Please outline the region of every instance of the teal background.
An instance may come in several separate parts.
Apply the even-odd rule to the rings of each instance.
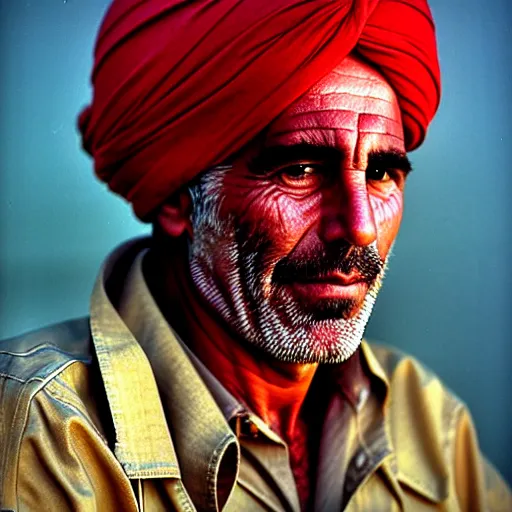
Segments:
[[[437,22],[444,94],[442,104],[423,147],[410,155],[415,168],[407,185],[405,216],[386,282],[367,331],[368,337],[391,343],[417,356],[466,402],[472,411],[483,450],[511,483],[512,479],[511,388],[512,220],[510,202],[512,175],[510,157],[512,104],[511,100],[512,4],[506,0],[433,0],[431,4]],[[135,220],[129,207],[112,195],[93,178],[91,161],[81,152],[75,124],[76,115],[91,97],[88,82],[95,33],[107,0],[0,0],[0,338],[87,313],[89,296],[98,268],[108,252],[123,240],[149,231]]]

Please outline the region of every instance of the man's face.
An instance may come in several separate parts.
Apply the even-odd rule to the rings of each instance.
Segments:
[[[192,278],[198,290],[215,311],[236,334],[281,361],[302,363],[321,362],[340,362],[347,359],[359,345],[384,273],[386,259],[397,234],[402,214],[404,184],[409,165],[406,157],[400,111],[394,92],[378,73],[354,58],[347,58],[343,63],[272,122],[262,136],[235,158],[231,165],[209,170],[193,190],[193,237],[190,247],[190,265]]]

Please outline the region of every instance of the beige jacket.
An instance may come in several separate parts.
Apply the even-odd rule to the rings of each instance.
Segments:
[[[160,510],[295,511],[301,510],[287,459],[287,446],[259,418],[242,408],[216,382],[208,382],[211,376],[188,351],[160,314],[134,262],[147,243],[144,239],[120,248],[105,262],[92,294],[90,317],[63,323],[0,343],[0,502],[2,510],[29,511],[156,511]],[[326,436],[320,452],[316,510],[379,511],[512,511],[512,499],[506,484],[481,455],[469,413],[463,404],[415,360],[387,348],[362,343],[362,356],[372,376],[372,388],[353,403],[334,402],[326,419]],[[124,283],[121,303],[106,292],[111,281]]]

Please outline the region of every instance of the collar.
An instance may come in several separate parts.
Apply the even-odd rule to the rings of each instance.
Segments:
[[[91,329],[116,431],[115,454],[130,478],[181,478],[194,503],[202,510],[219,510],[227,499],[237,477],[239,461],[239,448],[234,434],[184,350],[183,345],[160,312],[147,288],[141,269],[142,256],[148,247],[148,239],[140,239],[125,244],[115,251],[105,264],[96,283],[91,302]],[[168,421],[173,426],[172,439],[168,429]]]
[[[180,471],[161,403],[158,397],[158,390],[151,367],[144,352],[116,310],[106,292],[107,283],[122,282],[122,272],[140,249],[140,243],[130,242],[123,245],[113,252],[103,265],[96,281],[91,298],[90,309],[90,327],[97,358],[110,408],[116,434],[114,452],[129,478],[141,478],[156,477],[180,478]]]
[[[220,509],[219,505],[226,501],[237,477],[240,457],[238,443],[228,423],[230,419],[246,415],[246,410],[215,378],[181,341],[161,313],[145,283],[141,268],[143,254],[149,247],[151,238],[128,241],[112,253],[103,265],[96,282],[91,299],[91,330],[116,432],[115,455],[130,478],[182,478],[194,502],[204,509]],[[403,414],[407,414],[414,423],[415,409],[399,386],[393,386],[393,376],[400,357],[393,356],[396,352],[372,347],[363,340],[360,352],[361,364],[341,373],[336,382],[340,390],[357,411],[363,407],[369,394],[363,386],[354,386],[351,377],[359,374],[358,366],[366,367],[372,394],[377,393],[381,398],[376,420],[365,437],[367,447],[376,446],[388,453],[383,472],[399,495],[399,481],[412,488],[429,500],[439,502],[446,498],[447,490],[442,461],[437,456],[427,457],[421,440],[393,432],[393,425],[404,424]],[[254,416],[251,421],[270,438],[273,433]],[[173,438],[169,433],[167,418],[173,426]],[[219,497],[218,492],[221,487],[228,490]],[[179,467],[186,468],[187,473],[182,475]]]
[[[435,405],[426,397],[425,388],[430,387],[437,387],[439,408],[443,402],[441,398],[441,385],[437,379],[433,379],[414,360],[395,349],[390,349],[381,345],[362,343],[362,351],[370,372],[377,377],[383,388],[384,397],[382,411],[382,420],[373,433],[382,429],[381,439],[386,441],[390,453],[386,463],[383,467],[383,472],[400,499],[401,493],[398,482],[405,485],[433,503],[440,503],[447,498],[449,492],[445,456],[437,447],[441,446],[441,441],[427,438],[428,432],[435,433],[444,432],[444,427],[437,424],[442,416],[442,411],[435,411]],[[411,435],[410,432],[424,432],[424,436]],[[430,403],[421,403],[424,399]]]

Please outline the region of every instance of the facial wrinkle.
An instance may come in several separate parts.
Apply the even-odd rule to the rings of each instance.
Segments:
[[[290,145],[304,143],[334,146],[343,157],[334,184],[316,193],[301,192],[290,185],[283,186],[274,178],[249,175],[242,157],[214,186],[214,180],[207,180],[201,191],[208,195],[208,202],[201,199],[203,215],[195,216],[190,254],[190,266],[195,286],[242,341],[281,361],[297,363],[333,363],[345,360],[355,351],[361,340],[384,276],[392,245],[398,229],[401,216],[401,189],[397,182],[367,181],[367,158],[370,151],[405,151],[400,132],[400,111],[392,90],[378,74],[362,64],[360,72],[371,79],[362,82],[359,77],[348,80],[330,77],[295,103],[265,130],[265,145]],[[328,294],[318,293],[312,300],[300,282],[289,285],[273,280],[273,273],[283,259],[307,244],[309,236],[316,237],[319,245],[304,259],[312,264],[304,271],[313,273],[315,261],[325,265],[331,250],[346,258],[337,265],[344,272],[356,267],[360,275],[367,274],[367,283],[357,287],[357,293]],[[370,246],[354,246],[346,255],[337,243],[348,242],[342,229],[326,238],[321,231],[322,219],[331,215],[338,223],[347,222],[356,235],[352,240],[363,245],[366,224],[374,226],[376,239]],[[361,247],[372,248],[379,261],[379,271],[374,273],[370,257],[365,268]],[[322,94],[338,93],[323,99]],[[228,199],[220,198],[221,189]],[[329,208],[323,208],[324,199]]]
[[[317,94],[348,93],[352,95],[357,95],[363,98],[367,98],[376,97],[382,99],[392,99],[392,94],[390,89],[385,86],[385,82],[379,77],[376,71],[368,67],[372,75],[358,76],[347,74],[335,68],[330,74],[320,81],[312,88],[311,93],[313,95]],[[338,75],[336,80],[332,80],[334,75]],[[380,93],[376,96],[375,93]]]
[[[272,126],[272,130],[269,134],[269,143],[275,144],[275,140],[277,137],[298,132],[305,132],[306,134],[315,130],[338,130],[342,129],[348,132],[355,132],[357,129],[357,116],[353,113],[345,113],[340,116],[336,111],[324,111],[318,110],[312,113],[300,113],[293,117],[293,123],[291,123],[289,118],[278,119]],[[321,145],[322,140],[312,142]],[[295,141],[299,138],[295,136]],[[326,145],[332,145],[332,142]]]
[[[292,203],[286,195],[282,194],[278,197],[276,202],[278,214],[282,223],[282,227],[281,228],[283,233],[289,230],[294,231],[300,226],[297,226],[298,220],[296,220],[302,216],[311,217],[311,224],[315,223],[317,219],[314,210],[316,206],[318,206],[321,201],[321,197],[317,194],[303,198],[299,201],[295,201]],[[285,226],[289,226],[288,230]]]
[[[337,148],[336,129],[329,126],[321,127],[323,126],[314,125],[316,126],[310,126],[299,129],[295,127],[291,128],[284,128],[279,131],[273,131],[268,140],[268,145],[278,145],[284,143],[285,145],[304,144],[302,143],[328,147]]]
[[[300,111],[291,112],[287,119],[293,119],[295,128],[299,128],[303,127],[300,123],[311,123],[311,118],[313,117],[320,118],[324,120],[331,118],[334,122],[325,127],[332,128],[338,127],[341,123],[347,128],[356,129],[357,125],[353,110],[348,108],[347,109],[331,108],[326,108],[323,102],[317,105],[312,105],[310,100],[309,104],[303,105]],[[279,127],[278,122],[275,126]]]
[[[396,216],[401,214],[403,203],[402,196],[398,190],[393,190],[387,197],[371,196],[370,201],[375,217],[375,221],[379,223],[385,223],[393,222],[396,218]]]
[[[393,103],[390,100],[377,97],[372,97],[372,101],[366,101],[361,105],[361,96],[353,94],[333,92],[332,93],[320,95],[312,95],[304,98],[300,105],[293,106],[289,108],[289,116],[292,118],[310,112],[330,112],[334,111],[343,113],[349,115],[353,112],[355,107],[362,113],[381,115],[385,115]],[[342,101],[345,107],[340,110],[339,106]],[[365,100],[370,99],[366,95]]]
[[[298,304],[282,291],[273,289],[270,276],[262,270],[270,263],[262,261],[264,240],[257,237],[248,238],[243,226],[236,226],[234,218],[228,217],[226,221],[213,218],[220,212],[216,201],[220,201],[218,184],[212,187],[214,180],[207,180],[202,193],[210,193],[209,201],[202,202],[210,209],[202,208],[202,218],[194,217],[194,233],[203,233],[192,243],[190,261],[192,280],[207,301],[212,304],[227,323],[245,340],[281,361],[299,363],[336,363],[346,360],[355,350],[359,344],[372,309],[385,272],[385,264],[367,293],[362,307],[355,317],[348,319],[336,319],[317,321],[312,314],[303,312]],[[226,270],[226,284],[230,291],[231,300],[226,300],[206,271],[212,264],[207,247],[202,248],[197,246],[217,238],[217,252],[219,239],[223,240],[221,253]],[[321,328],[324,336],[317,336]],[[208,236],[204,230],[211,230]],[[270,262],[273,267],[278,262]],[[203,199],[196,196],[196,201]]]
[[[359,116],[358,129],[361,133],[386,134],[398,138],[403,138],[403,130],[401,124],[391,119],[387,116],[376,116],[378,115],[371,116],[362,112]]]
[[[279,192],[278,188],[274,185],[269,183],[268,188],[260,189],[256,192],[251,193],[247,201],[247,205],[242,212],[241,218],[243,218],[245,213],[251,209],[256,203],[264,204],[263,209],[261,213],[261,218],[265,218],[265,215],[271,213],[272,205],[272,201],[269,201],[270,197],[274,199],[279,196]]]

